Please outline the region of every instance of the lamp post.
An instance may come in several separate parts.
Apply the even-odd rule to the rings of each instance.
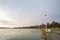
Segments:
[[[47,23],[46,21],[45,30],[45,40],[47,40],[47,36],[46,38],[48,30]],[[47,20],[47,14],[45,14],[45,20]]]
[[[48,29],[46,24],[44,29],[42,29],[41,34],[42,32],[41,38],[42,36],[41,40],[46,40],[47,39],[46,36],[47,33],[46,32],[48,32]],[[46,19],[47,14],[44,15],[45,19]],[[45,30],[46,30],[47,31],[45,31]]]

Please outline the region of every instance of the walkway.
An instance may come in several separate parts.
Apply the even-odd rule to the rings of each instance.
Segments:
[[[50,32],[52,33],[47,33],[47,34],[46,37],[47,35],[47,40],[60,40],[60,32]]]

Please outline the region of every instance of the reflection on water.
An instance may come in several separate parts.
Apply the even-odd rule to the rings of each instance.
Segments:
[[[35,29],[0,29],[0,40],[40,40],[40,31],[39,31]]]

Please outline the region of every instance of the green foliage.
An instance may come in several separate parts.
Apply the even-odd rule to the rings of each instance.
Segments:
[[[53,21],[52,23],[47,25],[48,28],[60,28],[60,23]]]

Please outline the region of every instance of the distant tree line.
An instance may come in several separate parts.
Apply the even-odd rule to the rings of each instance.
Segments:
[[[53,21],[51,22],[53,23],[47,23],[46,25],[44,24],[33,26],[29,26],[29,28],[45,28],[47,26],[49,28],[60,28],[60,23]]]
[[[16,27],[12,28],[6,27],[0,27],[0,29],[26,29],[30,28],[28,29],[33,28],[46,28],[44,27],[53,28],[60,28],[60,23],[53,21],[51,22],[53,23],[47,23],[46,25],[44,24],[31,26],[21,27]]]
[[[54,21],[50,24],[51,23],[47,23],[47,27],[50,28],[60,28],[60,23]]]

